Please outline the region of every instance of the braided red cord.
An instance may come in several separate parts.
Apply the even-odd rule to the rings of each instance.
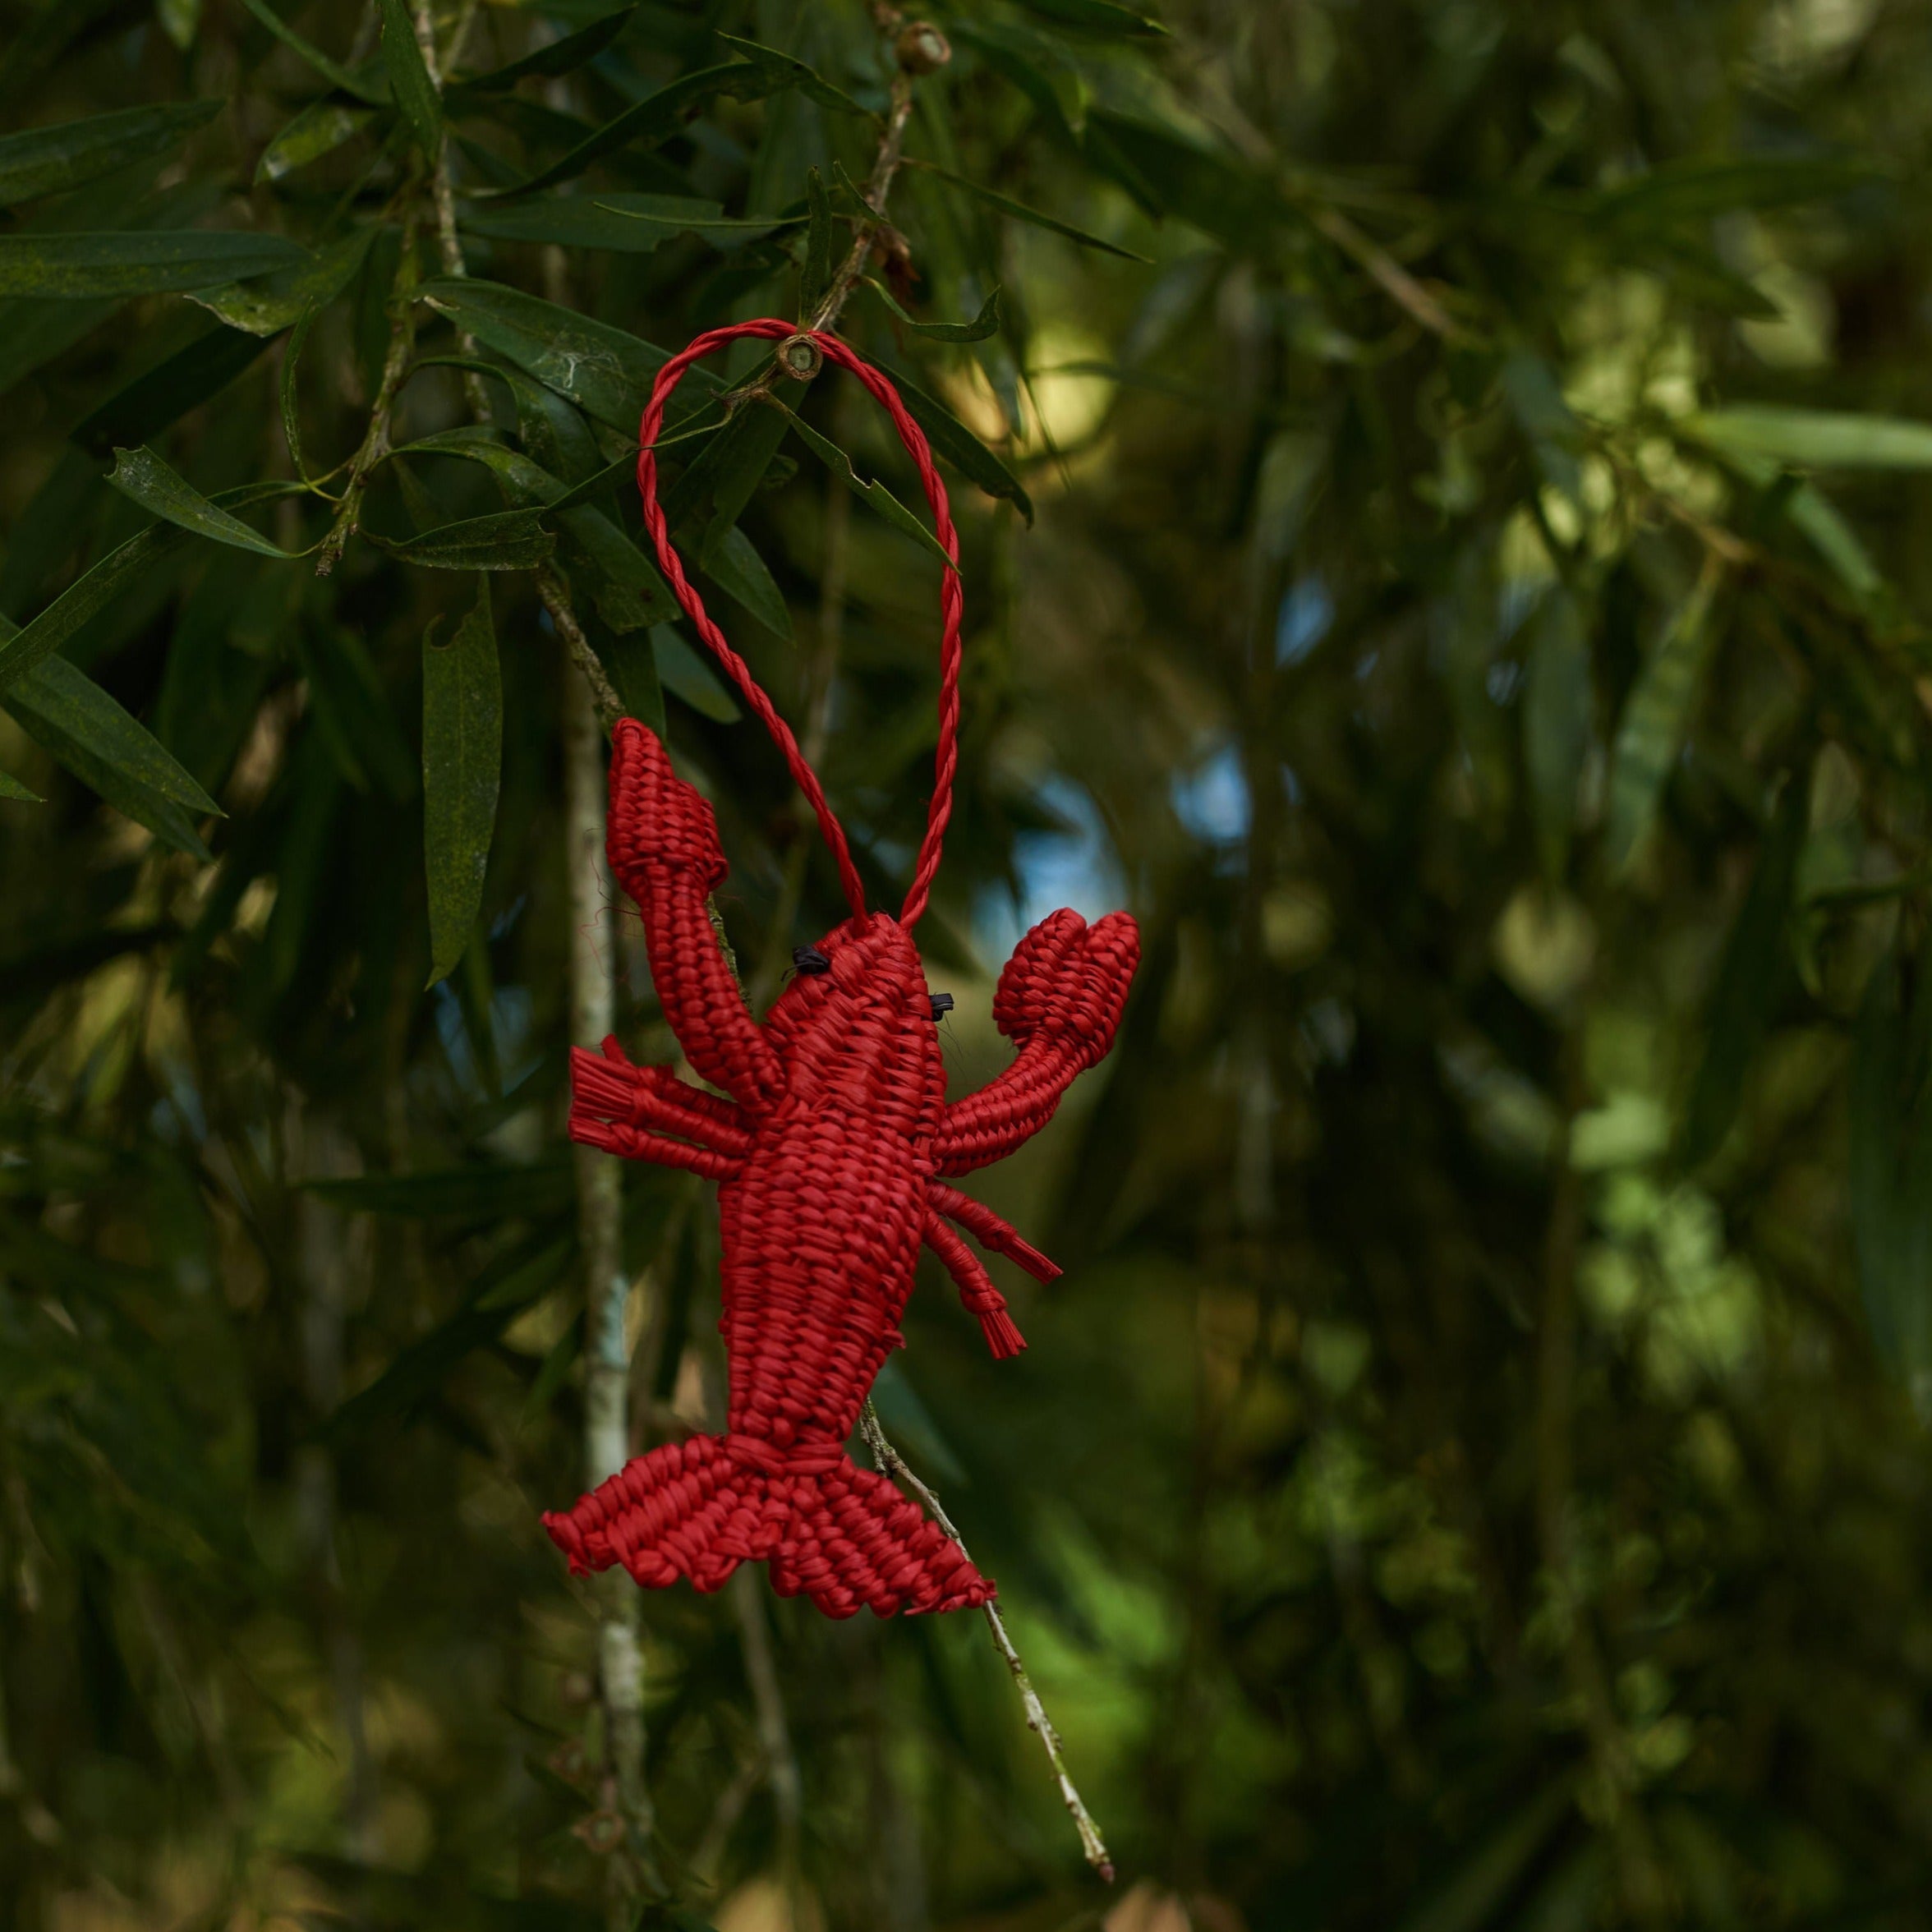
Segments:
[[[668,400],[690,366],[741,337],[773,340],[802,336],[826,358],[850,370],[890,414],[903,443],[917,464],[939,541],[953,566],[942,575],[941,677],[934,789],[913,876],[898,922],[908,931],[926,909],[951,812],[952,788],[956,772],[963,594],[958,565],[958,542],[946,494],[925,436],[888,378],[835,335],[802,331],[776,318],[762,318],[715,329],[698,337],[660,369],[641,422],[637,476],[646,527],[651,531],[664,574],[699,634],[733,678],[781,751],[795,781],[810,804],[839,870],[843,890],[858,922],[867,918],[863,890],[844,832],[826,799],[822,787],[790,730],[707,611],[674,549],[656,490],[656,444]]]

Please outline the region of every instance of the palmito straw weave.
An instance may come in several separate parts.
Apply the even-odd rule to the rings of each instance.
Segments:
[[[945,1182],[1005,1157],[1046,1124],[1073,1080],[1109,1051],[1138,959],[1138,930],[1125,913],[1088,923],[1063,909],[1028,932],[1000,977],[992,1011],[1017,1058],[991,1085],[948,1105],[932,997],[911,937],[939,865],[956,764],[962,604],[957,567],[945,573],[936,784],[908,895],[898,918],[868,908],[844,834],[791,733],[705,610],[674,548],[656,490],[656,445],[668,398],[689,366],[738,338],[797,338],[793,324],[766,318],[709,332],[663,366],[641,422],[638,476],[646,523],[678,600],[782,752],[835,860],[851,916],[796,957],[799,968],[760,1026],[748,1011],[707,913],[707,897],[727,872],[711,806],[674,771],[664,745],[645,724],[626,718],[614,729],[608,846],[613,872],[640,909],[653,977],[666,1019],[708,1093],[665,1068],[632,1065],[614,1040],[573,1053],[573,1137],[613,1153],[693,1171],[719,1183],[723,1332],[730,1375],[727,1432],[656,1447],[544,1524],[578,1574],[621,1563],[640,1585],[719,1589],[742,1562],[764,1561],[780,1594],[804,1594],[830,1615],[936,1611],[982,1604],[996,1594],[958,1546],[886,1478],[857,1466],[844,1448],[880,1366],[895,1347],[922,1244],[938,1255],[998,1358],[1024,1347],[1002,1296],[958,1228],[1045,1282],[1060,1272],[995,1213]],[[957,538],[927,440],[888,379],[834,336],[801,338],[857,377],[887,411],[918,468],[940,543],[956,566]]]

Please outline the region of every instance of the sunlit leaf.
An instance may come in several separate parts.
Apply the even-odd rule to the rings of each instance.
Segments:
[[[227,104],[218,99],[159,107],[135,108],[0,136],[0,206],[71,189],[145,157],[168,153],[187,134],[211,121]]]
[[[258,161],[255,178],[258,183],[274,182],[316,161],[347,142],[374,121],[376,110],[324,98],[305,107],[270,140]]]
[[[1709,412],[1688,419],[1683,429],[1716,448],[1770,458],[1800,468],[1917,470],[1932,468],[1932,425],[1894,416],[1860,415],[1768,405],[1748,405]]]
[[[1518,422],[1530,444],[1544,480],[1576,507],[1581,504],[1580,428],[1564,399],[1552,370],[1543,357],[1522,349],[1511,353],[1503,364],[1503,389]]]
[[[1686,738],[1704,669],[1716,638],[1710,616],[1718,578],[1708,569],[1652,649],[1631,689],[1617,728],[1609,786],[1605,832],[1605,858],[1613,871],[1624,867],[1635,853],[1656,813],[1668,776]]]

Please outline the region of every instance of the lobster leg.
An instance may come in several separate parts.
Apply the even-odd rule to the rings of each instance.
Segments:
[[[1009,1313],[1005,1300],[975,1255],[932,1208],[927,1208],[921,1236],[952,1276],[959,1290],[962,1304],[978,1318],[994,1358],[1005,1359],[1022,1351],[1026,1345]]]
[[[741,1164],[738,1157],[667,1138],[636,1126],[573,1118],[570,1127],[573,1139],[624,1157],[684,1169],[714,1180],[730,1180],[738,1172]]]
[[[941,1214],[972,1233],[988,1250],[1005,1255],[1040,1282],[1047,1283],[1057,1279],[1063,1271],[1056,1264],[1024,1240],[1012,1226],[991,1208],[942,1183],[934,1182],[927,1189],[927,1199]]]
[[[667,1066],[638,1066],[628,1061],[614,1036],[605,1040],[601,1058],[582,1049],[572,1049],[573,1124],[581,1117],[652,1129],[728,1155],[743,1156],[752,1145],[752,1135],[736,1106],[687,1085]]]

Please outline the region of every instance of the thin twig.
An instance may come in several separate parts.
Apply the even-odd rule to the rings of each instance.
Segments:
[[[440,260],[444,274],[453,278],[467,277],[467,266],[457,229],[452,183],[448,165],[448,138],[446,131],[439,141],[430,177]],[[418,4],[412,14],[415,33],[431,81],[440,94],[443,84],[429,6]],[[491,418],[485,379],[475,370],[463,371],[462,382],[471,411],[480,424],[488,425]],[[474,358],[477,352],[475,339],[467,329],[458,329],[458,341],[464,356]],[[467,34],[473,9],[465,14],[452,47],[451,58],[453,62]]]
[[[334,521],[317,553],[316,575],[329,577],[356,529],[369,479],[390,449],[393,414],[396,398],[408,368],[414,338],[414,302],[416,277],[416,248],[420,224],[416,183],[412,182],[403,195],[402,245],[390,297],[391,333],[383,370],[361,444],[352,460],[348,478]]]
[[[1062,1801],[1074,1819],[1087,1863],[1106,1882],[1112,1883],[1116,1871],[1102,1835],[1064,1764],[1060,1737],[1051,1722],[1010,1637],[996,1603],[989,1602],[982,1608],[996,1646],[1019,1687],[1028,1727],[1039,1736],[1057,1781]],[[945,1512],[936,1493],[913,1473],[885,1435],[869,1397],[862,1411],[860,1426],[862,1438],[882,1472],[910,1489],[943,1531],[970,1559],[961,1534]]]

